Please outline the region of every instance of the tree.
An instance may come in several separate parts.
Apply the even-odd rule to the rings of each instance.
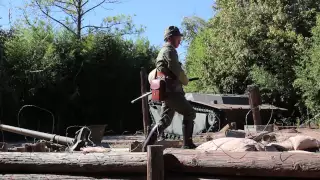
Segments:
[[[302,60],[295,68],[297,77],[293,85],[301,92],[301,96],[303,101],[309,110],[310,115],[316,116],[320,111],[320,82],[319,78],[320,66],[319,60],[320,56],[320,15],[318,15],[317,20],[317,24],[312,30],[312,39],[310,48],[306,49],[304,56],[303,55]],[[319,121],[319,118],[315,119]]]
[[[296,79],[294,67],[297,66],[306,47],[311,29],[315,23],[316,12],[319,12],[320,2],[313,0],[300,1],[274,0],[233,0],[229,1],[221,0],[216,0],[216,14],[212,19],[208,21],[206,27],[198,33],[190,45],[188,52],[186,66],[188,73],[192,76],[202,77],[200,81],[194,83],[186,90],[220,93],[233,93],[240,94],[244,93],[248,84],[256,84],[260,86],[262,97],[264,102],[287,108],[294,116],[299,115],[300,107],[295,104],[301,104],[299,95],[293,85],[294,80]]]
[[[184,35],[184,41],[187,42],[188,46],[196,36],[199,33],[205,28],[207,24],[205,20],[199,17],[195,16],[190,16],[192,17],[184,17],[182,23],[182,31],[185,32]]]
[[[55,22],[59,24],[75,35],[75,36],[79,41],[83,34],[83,30],[88,29],[90,31],[95,30],[111,32],[111,28],[115,27],[115,33],[119,35],[138,33],[142,32],[142,28],[136,29],[134,25],[132,24],[132,20],[130,16],[120,15],[112,17],[105,17],[101,25],[93,25],[89,24],[87,25],[83,24],[84,19],[86,15],[97,8],[102,7],[107,4],[116,4],[120,3],[120,0],[30,0],[26,7],[31,7],[39,11],[44,15]],[[52,14],[55,12],[59,12],[66,16],[65,20],[60,20]],[[123,25],[122,29],[117,28],[116,26],[121,26],[119,25]],[[27,15],[26,16],[27,21],[30,22]],[[90,5],[92,1],[95,4]]]

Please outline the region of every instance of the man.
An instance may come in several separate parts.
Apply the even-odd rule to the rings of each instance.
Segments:
[[[183,144],[182,148],[187,149],[192,149],[196,148],[192,140],[192,137],[194,125],[193,119],[194,121],[196,114],[193,108],[190,103],[186,100],[184,91],[182,85],[187,85],[189,81],[178,59],[178,55],[176,49],[180,44],[182,35],[177,27],[173,26],[169,26],[165,31],[164,35],[164,39],[165,43],[158,55],[156,61],[156,68],[152,71],[150,73],[148,77],[149,82],[153,79],[159,77],[158,74],[164,74],[166,78],[166,96],[162,104],[162,118],[158,124],[154,126],[149,135],[144,143],[142,150],[146,151],[147,146],[153,144],[157,141],[158,135],[161,135],[166,128],[170,125],[175,112],[177,112],[183,116],[182,128],[183,136]]]

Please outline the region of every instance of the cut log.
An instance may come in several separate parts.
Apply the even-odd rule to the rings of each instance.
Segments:
[[[22,179],[31,180],[35,179],[56,180],[70,180],[79,179],[94,180],[99,179],[118,180],[147,180],[146,176],[89,176],[81,175],[83,176],[69,175],[47,174],[0,174],[0,179]],[[178,175],[172,175],[166,176],[166,180],[256,180],[256,178],[252,177],[237,177],[227,176],[221,177],[213,176],[186,176],[182,174]],[[275,180],[267,177],[265,178],[259,178],[259,180]]]
[[[123,177],[115,176],[87,176],[83,175],[79,176],[73,175],[68,175],[50,174],[0,174],[0,179],[13,179],[13,180],[17,179],[22,180],[20,179],[33,180],[39,179],[52,180],[73,180],[77,179],[93,180],[99,179],[118,180],[146,180],[146,177],[144,176],[121,176]]]
[[[164,149],[164,160],[165,174],[170,173],[183,173],[187,176],[196,175],[224,176],[259,177],[269,177],[312,178],[318,178],[320,175],[320,154],[314,153],[307,154],[303,153],[275,152],[228,152],[218,151],[204,152],[197,150],[169,149]],[[70,174],[74,175],[78,174],[95,175],[139,175],[146,176],[147,172],[147,153],[143,152],[134,152],[136,153],[124,152],[92,153],[85,154],[79,153],[54,153],[2,152],[0,155],[0,170],[2,174],[7,173],[44,174],[48,173],[53,174]]]
[[[262,104],[261,97],[258,86],[254,85],[248,85],[247,90],[249,93],[249,99],[250,109],[251,107],[253,117],[254,125],[260,125],[262,124],[261,120],[260,111],[258,106],[260,106]]]
[[[163,146],[159,145],[149,145],[147,151],[148,158],[147,167],[147,180],[164,180],[164,167],[163,150]]]
[[[320,154],[316,153],[307,154],[303,153],[275,152],[227,152],[221,151],[201,152],[198,150],[189,150],[167,149],[164,152],[164,160],[166,172],[176,172],[188,174],[215,175],[221,175],[219,176],[228,175],[263,177],[282,177],[319,178],[320,174]]]
[[[135,173],[146,175],[147,159],[146,153],[138,153],[119,152],[97,153],[90,153],[86,154],[80,153],[56,153],[44,152],[46,153],[36,152],[31,153],[25,152],[4,152],[0,154],[0,172],[5,173],[52,173],[64,173],[73,174],[77,173],[94,174],[100,173],[101,174],[122,174]]]
[[[149,115],[148,97],[147,95],[146,97],[142,98],[142,109],[143,119],[144,133],[145,137],[147,137],[149,133],[150,129],[151,130],[150,126],[151,126]],[[141,95],[143,95],[147,93],[148,81],[148,76],[145,69],[142,67],[141,66],[140,77]]]
[[[189,176],[185,174],[177,174],[173,175],[170,175],[166,177],[166,180],[257,180],[257,177],[248,177],[230,176],[209,176],[193,175]],[[259,180],[275,180],[275,178],[265,177],[259,177]],[[304,178],[296,178],[294,180],[307,180]],[[291,178],[285,178],[281,180],[292,180]]]

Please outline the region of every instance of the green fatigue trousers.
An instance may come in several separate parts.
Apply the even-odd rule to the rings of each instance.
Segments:
[[[166,98],[162,105],[161,109],[162,113],[161,112],[161,117],[165,117],[158,123],[162,125],[164,129],[168,127],[172,122],[173,117],[175,112],[177,112],[182,115],[183,115],[183,122],[181,122],[185,125],[192,123],[193,125],[193,121],[196,117],[196,115],[195,111],[191,105],[186,99],[184,95],[184,93],[178,92],[167,92]]]
[[[187,149],[193,149],[197,147],[193,144],[192,138],[194,123],[194,119],[196,118],[196,114],[195,111],[191,105],[186,99],[184,95],[184,93],[178,92],[167,92],[165,100],[162,105],[161,110],[161,117],[162,117],[158,124],[155,125],[152,129],[144,143],[142,148],[143,152],[146,152],[147,148],[147,146],[153,144],[157,141],[157,137],[163,133],[163,132],[172,122],[173,117],[175,112],[177,112],[182,115],[183,115],[182,127],[183,137],[183,144],[182,148]]]

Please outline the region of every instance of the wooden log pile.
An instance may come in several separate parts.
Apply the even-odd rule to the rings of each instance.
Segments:
[[[3,176],[10,177],[18,177],[20,173],[29,174],[30,179],[37,179],[46,176],[59,179],[72,179],[72,176],[77,176],[77,179],[89,179],[98,177],[112,179],[113,177],[122,175],[114,179],[146,179],[150,180],[177,179],[201,179],[200,176],[208,176],[203,179],[224,179],[229,176],[227,179],[249,179],[248,177],[268,178],[283,177],[291,178],[315,179],[320,176],[320,154],[316,153],[305,154],[301,153],[277,152],[224,152],[218,151],[204,152],[197,150],[165,149],[160,145],[148,146],[148,152],[122,152],[90,153],[86,154],[80,153],[67,153],[35,152],[31,153],[25,152],[0,152],[0,170]],[[215,178],[209,177],[214,176]]]

